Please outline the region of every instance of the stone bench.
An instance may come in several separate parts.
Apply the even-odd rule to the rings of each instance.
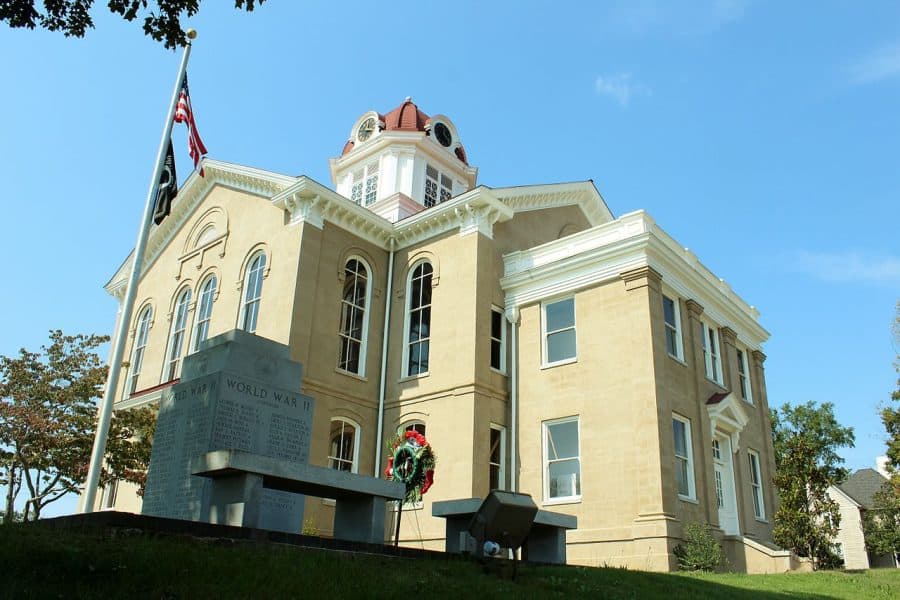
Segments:
[[[334,539],[383,544],[385,539],[385,512],[387,500],[403,500],[406,487],[401,483],[317,466],[294,463],[237,450],[218,450],[198,456],[192,462],[191,474],[212,479],[209,498],[201,509],[201,520],[212,523],[258,528],[260,515],[260,500],[263,488],[332,499],[335,499]]]
[[[530,562],[560,564],[566,564],[566,543],[565,530],[577,528],[577,517],[544,510],[538,510],[523,548],[523,560]],[[482,504],[482,499],[476,498],[433,502],[432,507],[432,516],[446,519],[446,553],[459,553],[466,549],[463,534],[467,536],[470,523]]]

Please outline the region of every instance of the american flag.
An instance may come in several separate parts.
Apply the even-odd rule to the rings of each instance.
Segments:
[[[195,169],[197,168],[203,155],[207,154],[207,150],[202,141],[198,133],[191,106],[188,88],[187,74],[185,74],[182,87],[175,112],[174,121],[178,123],[185,123],[188,128],[188,134],[189,154],[193,160]],[[200,175],[204,177],[204,171],[200,167]]]

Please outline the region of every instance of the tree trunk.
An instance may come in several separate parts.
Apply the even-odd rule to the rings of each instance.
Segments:
[[[16,475],[15,463],[11,462],[8,468],[7,494],[5,506],[5,510],[4,523],[11,523],[14,519],[15,512],[14,507],[15,507]]]

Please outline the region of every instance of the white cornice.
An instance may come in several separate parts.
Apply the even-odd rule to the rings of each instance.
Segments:
[[[492,188],[493,194],[516,212],[521,212],[574,205],[581,207],[589,222],[593,226],[611,222],[614,217],[592,181],[576,182],[508,187],[500,188]]]
[[[715,404],[707,404],[707,410],[710,421],[711,435],[715,436],[717,430],[728,434],[731,440],[732,453],[737,453],[740,446],[740,434],[749,422],[749,417],[739,401],[735,397],[733,393],[728,393],[725,397]]]
[[[617,278],[622,273],[644,266],[651,266],[663,276],[663,283],[685,298],[695,300],[704,306],[705,313],[720,325],[728,325],[737,332],[739,339],[751,349],[759,349],[770,334],[757,323],[758,312],[739,297],[730,288],[697,260],[696,256],[682,248],[642,210],[624,216],[612,222],[524,251],[514,252],[504,256],[505,273],[500,283],[505,292],[507,307],[520,306]]]
[[[284,189],[296,181],[297,178],[249,167],[205,158],[202,164],[206,176],[200,177],[198,170],[192,173],[177,194],[170,213],[160,225],[151,226],[144,258],[143,273],[148,270],[213,187],[217,185],[259,196],[268,197]],[[131,253],[104,288],[111,294],[127,280],[132,268]]]

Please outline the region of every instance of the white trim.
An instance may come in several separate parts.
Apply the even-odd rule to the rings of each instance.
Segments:
[[[680,246],[642,210],[622,216],[616,220],[533,248],[503,255],[505,272],[500,284],[506,295],[506,307],[521,307],[553,296],[576,292],[580,289],[619,278],[622,273],[648,265],[661,274],[667,288],[681,298],[692,298],[704,306],[704,315],[714,322],[728,323],[748,350],[759,350],[770,334],[757,322],[760,313],[733,292],[729,286],[701,264],[693,253]]]
[[[192,290],[190,285],[186,285],[179,290],[176,296],[171,315],[171,323],[166,352],[163,363],[163,369],[160,382],[164,383],[179,378],[181,367],[181,362],[185,353],[185,347],[189,334],[192,329],[191,322],[191,308]],[[183,309],[183,323],[179,324],[182,307]],[[180,337],[177,341],[177,349],[175,336],[180,333]]]
[[[664,327],[666,334],[666,348],[668,355],[679,361],[684,362],[683,334],[681,319],[681,315],[680,300],[677,295],[671,295],[663,291],[663,307]],[[673,305],[674,317],[675,321],[674,325],[675,347],[675,354],[668,352],[668,333],[670,326],[665,317],[665,310],[666,300],[671,301]]]
[[[329,468],[336,468],[331,463],[335,457],[331,455],[333,439],[331,428],[331,424],[337,421],[340,421],[353,427],[353,453],[350,472],[354,473],[358,473],[359,465],[359,454],[361,443],[361,439],[362,429],[358,422],[346,416],[339,415],[329,419],[328,450],[328,464]],[[338,457],[337,460],[345,460]]]
[[[707,379],[721,386],[724,386],[724,380],[722,367],[721,346],[721,342],[718,328],[710,326],[704,319],[701,323],[701,337],[705,369],[705,374]]]
[[[751,405],[754,405],[753,397],[751,371],[750,373],[749,352],[746,348],[736,348],[736,352],[738,365],[738,388],[741,392],[744,401]],[[746,393],[743,391],[746,386]]]
[[[198,297],[195,302],[196,307],[194,317],[194,321],[191,331],[192,331],[188,354],[192,353],[197,351],[201,342],[209,338],[209,324],[210,324],[215,301],[219,291],[219,280],[215,272],[208,274],[201,282],[198,288]],[[198,331],[203,322],[202,318],[203,302],[207,296],[209,299],[209,313],[205,321],[207,324],[207,330],[206,335],[203,340],[199,340],[198,335]],[[215,284],[209,294],[206,294],[206,288],[212,281]]]
[[[679,498],[692,501],[697,501],[694,462],[691,424],[690,420],[676,413],[672,413],[672,417],[673,421],[678,421],[684,425],[685,438],[684,442],[687,456],[681,457],[675,452],[673,452],[673,458],[677,460],[686,459],[687,465],[687,475],[688,495],[681,494],[678,490],[676,477],[676,492]],[[673,448],[675,447],[674,440],[675,431],[673,426]]]
[[[264,249],[258,249],[252,253],[245,264],[242,285],[241,301],[240,301],[237,327],[250,333],[255,333],[258,326],[262,294],[262,288],[267,270],[271,268],[267,254]],[[259,268],[259,295],[252,299],[248,299],[249,285],[250,274],[254,271],[254,266],[256,262],[261,257],[263,261]],[[247,305],[251,300],[257,303],[253,331],[246,330],[246,311]]]
[[[506,473],[506,455],[507,433],[506,427],[491,422],[490,427],[490,431],[498,431],[500,434],[499,448],[500,452],[498,468],[499,466],[498,481],[499,486],[497,489],[505,490],[509,489],[508,487]],[[492,467],[495,463],[491,462],[490,447],[489,445],[489,455],[488,457],[489,467]]]
[[[406,299],[405,304],[403,338],[402,340],[403,346],[401,372],[401,381],[427,376],[430,372],[431,342],[431,318],[433,310],[429,310],[428,334],[427,338],[422,338],[416,343],[421,343],[421,339],[428,339],[428,369],[410,375],[409,368],[409,350],[410,344],[409,340],[412,303],[411,286],[414,273],[421,265],[428,264],[432,270],[428,277],[432,288],[431,297],[428,305],[429,309],[433,308],[433,280],[435,273],[434,264],[426,257],[412,264],[408,271],[406,279],[405,293]]]
[[[127,377],[124,397],[130,397],[136,390],[137,378],[139,377],[143,368],[144,357],[149,341],[149,331],[152,325],[153,319],[153,305],[149,303],[139,310],[135,331],[130,364],[130,369]],[[138,349],[142,350],[139,362],[136,359]],[[143,315],[147,315],[146,324],[146,328],[142,327],[144,323]],[[141,343],[142,328],[143,330],[143,343]],[[137,372],[135,372],[135,367],[137,363]]]
[[[490,355],[490,360],[492,360],[493,354],[493,345],[495,341],[500,341],[500,364],[498,369],[491,364],[492,370],[503,375],[507,374],[506,356],[507,354],[507,335],[506,331],[507,327],[507,323],[504,309],[492,304],[491,309],[491,320],[489,326],[489,337],[491,342]],[[500,334],[501,336],[499,340],[493,336],[493,320],[495,314],[499,314],[501,325]]]
[[[542,443],[543,504],[550,504],[578,502],[582,499],[583,487],[581,457],[581,445],[580,414],[566,417],[541,421]],[[550,426],[567,423],[576,422],[577,448],[577,455],[573,457],[566,457],[557,461],[566,461],[575,459],[578,465],[577,482],[578,493],[574,493],[567,496],[550,497],[550,481],[549,472],[550,462],[548,449],[549,431]]]
[[[733,454],[740,449],[740,435],[744,428],[749,422],[749,417],[743,406],[743,402],[737,400],[733,393],[728,393],[721,401],[715,404],[707,404],[707,413],[710,420],[711,435],[715,436],[717,430],[727,433],[730,437]]]
[[[763,489],[763,481],[761,467],[760,456],[758,452],[748,448],[748,459],[750,466],[750,476],[751,492],[754,499],[758,502],[760,510],[758,515],[756,511],[756,502],[754,502],[754,517],[758,520],[766,520],[765,495]],[[758,481],[754,484],[754,478]]]
[[[577,320],[575,302],[575,295],[552,299],[541,302],[541,335],[542,343],[541,368],[546,368],[576,362],[578,354],[577,347]],[[554,361],[549,360],[548,338],[550,334],[562,333],[571,329],[575,335],[575,346],[573,355]],[[546,310],[548,306],[561,303],[567,301],[571,301],[572,307],[572,326],[550,332],[547,331],[547,319]]]
[[[343,318],[339,324],[339,364],[337,368],[339,372],[350,374],[363,378],[366,376],[366,362],[369,324],[372,302],[372,285],[373,271],[368,262],[363,257],[353,254],[346,257],[342,269],[342,273],[345,278],[347,266],[354,259],[365,269],[366,281],[366,286],[363,310],[363,319],[360,343],[359,358],[359,368],[357,372],[341,368],[340,362],[344,336],[343,329]],[[344,299],[342,288],[340,300],[340,315],[343,316]],[[345,279],[341,282],[346,285]]]

